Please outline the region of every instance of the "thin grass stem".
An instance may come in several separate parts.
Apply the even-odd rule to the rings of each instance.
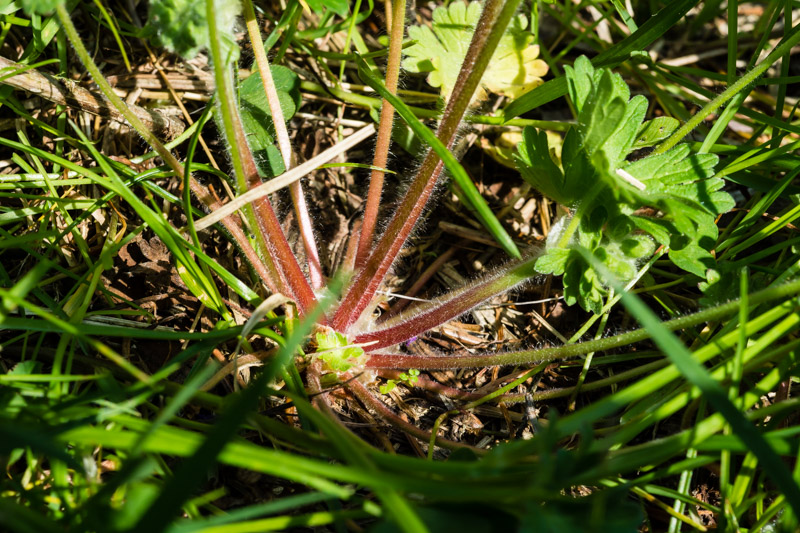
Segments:
[[[794,27],[763,61],[749,71],[721,94],[710,101],[688,121],[654,150],[654,154],[662,154],[675,146],[704,120],[737,94],[745,90],[761,76],[765,73],[770,66],[783,56],[787,54],[796,44],[800,43],[800,25]]]
[[[141,121],[116,94],[93,60],[83,44],[64,4],[59,4],[56,9],[57,16],[69,40],[72,44],[81,62],[88,71],[103,94],[137,132],[160,156],[180,179],[183,179],[184,168],[177,159]],[[279,292],[277,272],[271,263],[265,264],[254,249],[245,235],[239,222],[230,217],[226,217],[221,222],[241,248],[250,263],[262,279],[273,292]],[[189,183],[195,196],[212,211],[220,206],[208,190],[191,176]]]

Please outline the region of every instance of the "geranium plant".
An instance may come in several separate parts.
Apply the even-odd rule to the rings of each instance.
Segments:
[[[126,417],[120,436],[101,428],[58,427],[58,435],[129,450],[133,459],[118,479],[136,479],[147,466],[145,452],[172,453],[174,442],[181,441],[180,452],[198,459],[181,465],[161,490],[142,497],[148,508],[132,526],[115,524],[115,529],[143,531],[166,524],[206,473],[192,464],[210,465],[228,444],[227,464],[241,465],[257,457],[262,471],[349,499],[362,486],[374,491],[406,531],[425,531],[425,527],[398,492],[436,494],[442,479],[470,486],[491,480],[491,496],[522,524],[535,524],[543,514],[537,499],[570,508],[562,488],[601,479],[610,486],[625,485],[616,472],[645,472],[684,451],[687,445],[730,428],[768,468],[790,505],[800,512],[800,493],[774,451],[743,413],[787,373],[770,372],[741,402],[741,412],[718,383],[742,381],[742,365],[770,365],[784,348],[794,350],[796,341],[772,350],[747,344],[747,335],[772,327],[762,344],[797,327],[795,304],[789,301],[756,317],[747,317],[747,306],[796,295],[800,283],[783,284],[728,303],[661,323],[627,292],[658,258],[668,259],[698,282],[715,280],[716,219],[734,205],[715,169],[719,158],[677,143],[692,129],[664,116],[645,122],[648,103],[611,70],[609,58],[578,58],[559,80],[575,113],[558,156],[545,130],[526,127],[515,159],[522,179],[559,205],[560,216],[545,243],[521,250],[492,212],[452,151],[468,115],[487,103],[490,93],[517,100],[505,109],[524,107],[548,73],[517,1],[454,2],[433,11],[433,25],[410,28],[411,42],[404,43],[405,1],[393,0],[386,71],[380,72],[371,53],[353,54],[360,79],[382,97],[369,186],[360,227],[339,272],[326,272],[285,122],[300,108],[297,74],[269,63],[252,2],[153,0],[148,35],[157,35],[164,46],[185,57],[208,50],[217,93],[196,127],[183,162],[118,98],[80,39],[65,2],[43,2],[38,8],[53,9],[78,57],[109,102],[162,158],[168,175],[182,181],[184,227],[177,227],[135,194],[112,161],[102,155],[77,126],[78,142],[96,159],[102,173],[71,166],[129,204],[172,253],[181,282],[218,318],[212,333],[239,337],[234,359],[221,370],[198,370],[151,427]],[[440,422],[460,409],[446,410],[430,432],[398,416],[383,397],[399,386],[424,388],[464,402],[467,409],[496,398],[533,403],[532,396],[506,394],[544,369],[547,363],[623,346],[652,337],[666,357],[633,369],[625,378],[653,373],[616,396],[604,398],[558,425],[554,415],[547,424],[531,424],[539,432],[531,445],[518,441],[490,452],[466,480],[452,463],[428,468],[379,456],[340,426],[330,408],[329,390],[343,388],[391,424],[429,443],[429,458],[436,447],[469,448],[437,435]],[[492,353],[410,353],[404,345],[496,296],[546,275],[561,276],[565,301],[601,316],[622,297],[646,328],[576,344]],[[510,258],[493,272],[439,297],[378,321],[377,310],[388,277],[447,172],[457,193]],[[257,421],[270,431],[297,438],[306,457],[284,464],[286,456],[232,439],[277,375],[288,386],[269,393],[295,405],[305,429],[320,430],[330,441],[273,421]],[[231,372],[265,364],[249,387],[213,405],[222,412],[202,440],[163,426],[193,394],[209,390]],[[428,148],[387,221],[381,221],[383,186],[396,113]],[[601,460],[652,425],[655,410],[669,417],[690,402],[697,389],[724,418],[711,416],[687,432],[615,454],[613,468]],[[202,124],[215,119],[230,163],[230,175],[218,171],[236,187],[236,199],[223,205],[197,177],[209,168],[192,161]],[[424,371],[520,365],[517,375],[487,394],[446,386]],[[436,130],[432,131],[397,93],[402,64],[410,73],[424,73],[442,97]],[[198,233],[217,223],[239,249],[261,285],[254,288],[207,256]],[[667,332],[738,314],[742,332],[725,332],[691,354]],[[301,246],[292,247],[268,195],[280,182],[289,186]],[[557,449],[560,439],[577,435],[602,419],[617,414],[621,406],[633,405],[613,435],[585,435],[576,449]],[[251,76],[243,81],[233,75],[240,56],[233,29],[242,14],[255,60]],[[255,308],[247,324],[237,323],[213,276],[219,278]],[[148,394],[158,381],[96,342],[97,349],[139,380],[133,393]],[[3,317],[10,316],[40,274],[35,269],[3,295]],[[401,489],[375,473],[379,462],[389,470],[413,472]],[[738,342],[737,367],[705,367]],[[249,346],[255,331],[284,346],[259,353]],[[346,1],[316,0],[308,6],[330,13],[347,13]],[[800,40],[792,33],[763,63],[768,66]],[[67,304],[87,309],[93,292],[86,288]],[[328,468],[329,457],[358,466],[353,472]],[[90,497],[100,500],[116,490],[114,481]],[[24,144],[4,139],[1,144],[37,155]],[[759,64],[738,87],[745,86],[766,69]],[[97,268],[102,268],[119,243],[110,243]],[[5,324],[21,328],[31,324],[12,316]],[[78,336],[75,324],[61,321],[58,326]],[[685,458],[689,464],[709,464],[695,454]],[[105,412],[85,424],[106,423]],[[153,436],[166,435],[165,452]],[[285,17],[295,22],[299,3]],[[664,399],[649,396],[654,389],[664,390]],[[375,377],[387,380],[376,392]]]
[[[450,150],[466,113],[476,104],[475,92],[486,90],[516,96],[539,83],[545,70],[525,29],[525,18],[515,15],[518,2],[485,1],[484,5],[458,3],[435,11],[433,30],[418,27],[410,31],[419,40],[405,51],[405,65],[415,72],[432,71],[430,82],[441,87],[445,103],[435,135],[427,129],[395,94],[402,50],[404,2],[396,1],[385,84],[367,61],[358,58],[360,75],[384,97],[371,181],[358,248],[349,263],[353,269],[337,303],[320,314],[312,341],[321,365],[311,365],[310,387],[324,374],[333,373],[360,398],[414,434],[427,437],[428,433],[401,422],[361,381],[351,379],[366,369],[412,369],[415,383],[418,369],[458,368],[541,362],[619,345],[647,336],[642,332],[561,348],[479,355],[472,354],[412,355],[397,349],[400,345],[545,272],[563,276],[566,301],[599,313],[612,282],[601,271],[624,283],[633,279],[660,244],[677,265],[702,277],[714,262],[707,249],[717,233],[713,217],[733,206],[728,194],[720,191],[721,180],[711,178],[716,157],[690,154],[686,146],[631,162],[626,159],[634,150],[651,146],[671,133],[677,124],[662,120],[642,123],[648,102],[641,96],[632,99],[621,77],[582,58],[566,72],[570,98],[577,112],[577,124],[565,136],[561,162],[553,158],[544,132],[526,128],[517,161],[524,180],[568,209],[544,246],[520,252],[501,227],[496,235],[513,259],[490,276],[377,324],[373,317],[382,284],[425,209],[446,167],[468,198],[472,198],[486,227],[498,227]],[[230,68],[237,55],[227,44],[238,5],[219,6],[208,0],[204,17],[192,16],[191,21],[205,21],[208,39],[183,39],[163,11],[197,10],[197,6],[155,1],[153,25],[173,37],[166,43],[181,53],[195,53],[200,45],[209,47],[217,86],[216,116],[228,144],[234,180],[241,195],[262,185],[262,178],[292,168],[293,158],[284,121],[298,105],[291,93],[292,74],[269,66],[249,0],[244,1],[244,13],[254,50],[256,71],[237,91]],[[294,181],[292,195],[305,249],[303,263],[292,251],[270,202],[263,195],[244,207],[241,214],[221,220],[269,289],[289,298],[299,319],[318,308],[326,274],[321,269],[313,229],[300,182]],[[381,235],[374,236],[394,111],[431,147]],[[162,144],[131,115],[130,122],[209,209],[225,211]],[[105,82],[79,41],[63,4],[57,11],[83,61],[102,89]],[[214,288],[187,283],[207,305],[228,316]],[[516,72],[510,85],[482,81],[490,68]],[[673,329],[709,319],[702,313],[667,324]],[[109,99],[124,112],[126,106],[106,87]],[[463,65],[456,75],[451,56],[463,56]],[[256,234],[253,240],[246,237],[243,222]],[[193,262],[182,270],[191,282]],[[498,63],[491,62],[497,49],[501,57]]]

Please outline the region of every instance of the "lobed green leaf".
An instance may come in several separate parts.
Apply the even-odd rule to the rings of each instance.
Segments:
[[[565,69],[567,89],[577,112],[577,124],[565,135],[560,166],[555,162],[546,134],[527,127],[515,158],[522,177],[545,195],[575,210],[573,214],[555,226],[548,240],[545,254],[537,261],[536,268],[539,272],[563,276],[564,296],[568,304],[579,303],[584,309],[599,312],[608,291],[604,279],[585,258],[587,254],[618,279],[628,281],[636,274],[638,264],[655,251],[654,241],[669,247],[669,258],[680,268],[704,278],[716,266],[711,250],[718,236],[715,218],[735,206],[732,197],[722,190],[724,180],[713,176],[718,157],[711,154],[691,154],[688,146],[679,146],[664,154],[654,155],[632,162],[626,160],[633,150],[647,146],[675,129],[677,121],[665,117],[643,124],[648,101],[641,95],[630,99],[630,91],[620,75],[596,68],[583,56]]]

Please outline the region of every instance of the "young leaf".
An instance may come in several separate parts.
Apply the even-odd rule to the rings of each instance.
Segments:
[[[28,15],[34,14],[45,15],[52,13],[58,5],[64,2],[64,0],[21,0],[20,4],[24,11]]]
[[[285,172],[282,157],[275,143],[275,132],[270,109],[268,104],[261,77],[257,72],[251,75],[240,84],[239,90],[241,119],[252,152],[256,160],[259,172],[262,177],[273,177]],[[299,77],[288,68],[273,64],[270,68],[278,94],[284,119],[289,120],[300,106]]]
[[[593,161],[593,165],[599,170],[614,172],[624,160],[631,150],[639,127],[644,117],[647,107],[647,102],[644,96],[638,96],[630,100],[627,86],[619,75],[615,75],[607,70],[602,70],[598,81],[594,85],[579,113],[577,130],[582,140],[582,148]],[[591,65],[587,60],[582,63],[591,69]],[[567,73],[568,79],[572,76],[568,69]],[[596,72],[593,78],[597,78]]]
[[[430,85],[441,88],[441,95],[447,100],[453,88],[471,40],[474,29],[480,17],[482,6],[480,2],[468,3],[457,1],[447,6],[434,9],[432,29],[426,26],[410,26],[408,35],[417,42],[403,51],[406,57],[401,66],[411,72],[429,72],[427,80]],[[474,100],[483,100],[486,96],[485,89],[491,92],[515,98],[540,85],[549,67],[544,61],[538,59],[539,47],[531,44],[533,37],[526,29],[528,22],[524,15],[518,15],[513,18],[501,40],[483,77],[482,86],[476,93]]]
[[[325,364],[326,369],[335,372],[346,372],[354,366],[363,364],[366,359],[366,354],[362,348],[355,346],[349,346],[349,342],[346,336],[340,333],[331,330],[326,332],[320,332],[316,334],[317,347],[317,355]]]
[[[308,5],[316,14],[323,14],[324,9],[326,8],[342,17],[346,17],[349,11],[348,2],[347,0],[307,0]]]
[[[543,194],[548,197],[563,205],[572,206],[580,199],[583,179],[580,174],[573,172],[564,173],[554,160],[552,152],[548,144],[548,138],[546,132],[538,131],[533,128],[525,128],[522,141],[518,146],[518,153],[515,157],[521,174],[524,179]],[[565,140],[564,151],[568,150]]]
[[[704,278],[708,270],[715,267],[715,261],[709,251],[716,241],[718,232],[715,222],[716,215],[727,212],[736,204],[729,194],[721,190],[724,184],[722,178],[713,178],[714,168],[718,160],[717,156],[710,154],[690,154],[689,146],[681,145],[666,153],[645,158],[627,165],[624,170],[647,186],[641,195],[646,204],[659,209],[664,214],[659,221],[669,223],[676,229],[671,232],[669,257],[680,268]],[[646,230],[639,221],[638,226]]]

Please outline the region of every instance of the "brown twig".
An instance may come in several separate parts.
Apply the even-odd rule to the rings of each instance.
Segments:
[[[100,93],[87,90],[71,80],[57,78],[4,58],[0,56],[0,76],[2,83],[31,93],[56,104],[69,106],[122,123],[126,123],[125,117]],[[178,119],[134,105],[129,105],[131,110],[147,128],[163,139],[171,140],[179,136],[185,129],[185,124]]]

